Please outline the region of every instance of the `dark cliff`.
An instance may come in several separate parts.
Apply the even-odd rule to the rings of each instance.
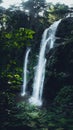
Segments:
[[[43,96],[45,100],[45,103],[46,101],[48,106],[51,103],[53,103],[56,97],[65,86],[67,90],[71,86],[73,86],[73,36],[72,38],[73,32],[73,18],[69,17],[71,18],[66,18],[62,20],[58,27],[56,34],[57,40],[55,42],[55,47],[51,50],[50,51],[47,55],[46,57],[47,57],[46,75],[45,80],[44,91]],[[73,90],[73,87],[70,88]],[[69,95],[67,96],[71,96],[73,95]],[[65,94],[65,91],[64,92]]]

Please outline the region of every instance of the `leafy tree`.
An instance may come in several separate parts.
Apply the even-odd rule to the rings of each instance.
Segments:
[[[10,30],[8,31],[12,30],[13,31],[15,29],[17,29],[21,27],[24,28],[29,28],[29,24],[28,17],[25,13],[24,11],[18,10],[13,10],[9,9],[5,11],[7,12],[4,14],[6,14],[8,19],[6,24],[7,26],[7,30]]]
[[[58,3],[54,6],[55,14],[57,14],[58,17],[65,17],[67,12],[68,12],[68,6],[64,4],[60,4]]]
[[[47,18],[50,23],[51,23],[61,18],[64,18],[67,14],[68,10],[68,6],[64,5],[66,4],[61,4],[57,3],[56,5],[51,4],[53,3],[48,3],[46,11],[44,13],[44,17],[46,17],[46,20]]]
[[[33,31],[29,29],[24,28],[20,28],[17,30],[12,31],[14,32],[6,32],[4,29],[4,31],[2,30],[0,37],[0,43],[1,49],[0,53],[1,57],[0,59],[1,59],[0,63],[1,61],[1,78],[5,78],[4,77],[11,82],[14,81],[15,83],[15,78],[17,83],[17,80],[20,80],[20,76],[22,72],[22,68],[21,70],[23,64],[22,61],[23,61],[23,57],[26,47],[31,46],[31,41],[33,38],[34,31]],[[16,75],[18,76],[15,76]]]
[[[25,10],[28,10],[29,15],[36,17],[39,15],[39,12],[43,11],[45,7],[45,0],[30,0],[26,2],[21,3],[23,4],[22,5]]]

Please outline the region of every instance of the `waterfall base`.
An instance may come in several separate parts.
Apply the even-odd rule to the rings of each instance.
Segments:
[[[33,97],[32,96],[29,100],[29,103],[34,105],[37,106],[41,106],[42,105],[42,101]]]
[[[25,93],[21,93],[21,96],[25,96]]]
[[[26,94],[27,93],[23,92],[22,91],[21,96],[25,96]]]

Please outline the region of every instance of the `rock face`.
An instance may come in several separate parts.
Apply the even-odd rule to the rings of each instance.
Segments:
[[[70,18],[66,18],[62,20],[58,27],[56,34],[57,37],[64,38],[68,38],[69,34],[70,36],[73,30],[73,18],[69,17]]]
[[[63,19],[59,25],[59,26],[56,33],[57,41],[56,39],[55,47],[51,50],[50,51],[46,57],[47,57],[46,75],[45,79],[44,88],[43,96],[45,100],[43,101],[46,102],[49,106],[49,104],[53,102],[53,101],[56,97],[62,88],[66,86],[73,86],[73,40],[72,36],[73,32],[73,18],[65,18],[67,19]]]

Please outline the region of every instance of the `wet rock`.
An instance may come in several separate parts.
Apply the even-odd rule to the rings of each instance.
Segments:
[[[49,104],[53,102],[54,99],[58,93],[61,89],[62,88],[67,85],[73,85],[73,41],[71,33],[72,33],[73,29],[73,18],[65,18],[67,19],[63,19],[59,25],[59,26],[56,33],[56,37],[57,37],[61,38],[57,40],[55,44],[56,44],[54,48],[51,50],[50,51],[46,56],[47,60],[46,73],[44,87],[43,95],[44,99],[43,99],[46,104],[48,104],[49,107]],[[64,45],[63,43],[64,41]]]

